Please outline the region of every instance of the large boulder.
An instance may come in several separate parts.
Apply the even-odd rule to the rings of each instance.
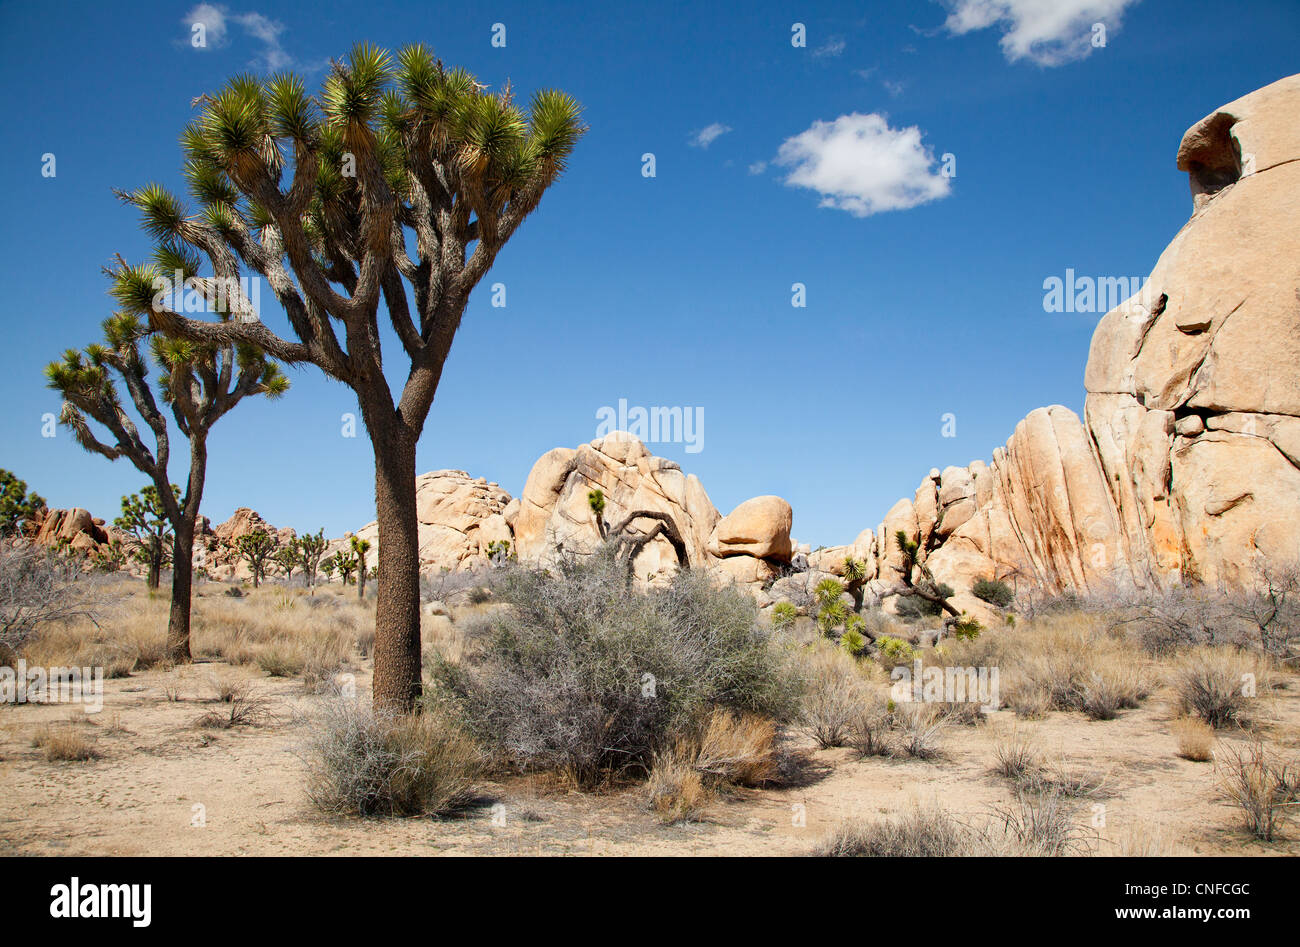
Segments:
[[[785,563],[789,563],[792,553],[790,533],[794,516],[790,504],[779,496],[767,495],[746,500],[718,522],[713,531],[708,546],[709,553],[720,558],[742,555]]]

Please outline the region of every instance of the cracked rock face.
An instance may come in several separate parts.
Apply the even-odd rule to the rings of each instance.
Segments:
[[[1142,584],[1182,575],[1213,582],[1242,583],[1260,559],[1300,559],[1300,196],[1300,76],[1292,76],[1223,106],[1188,130],[1177,153],[1178,169],[1188,172],[1193,198],[1193,216],[1161,255],[1143,291],[1104,316],[1093,337],[1085,377],[1085,419],[1060,406],[1038,409],[1025,418],[990,463],[931,472],[912,500],[900,500],[874,536],[860,536],[855,546],[870,550],[880,579],[894,579],[896,529],[921,542],[934,575],[958,589],[957,605],[979,609],[968,591],[975,578],[989,577],[1056,590],[1130,577]]]

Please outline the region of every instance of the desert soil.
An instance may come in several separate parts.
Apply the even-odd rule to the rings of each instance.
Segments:
[[[934,761],[859,759],[849,749],[813,750],[803,786],[748,791],[714,802],[703,822],[665,827],[647,810],[640,787],[585,795],[536,777],[484,784],[484,805],[457,819],[348,819],[322,816],[305,796],[300,750],[322,698],[306,693],[301,682],[210,663],[176,670],[152,670],[105,682],[104,710],[88,716],[65,705],[0,707],[0,851],[38,855],[533,855],[795,855],[807,853],[842,819],[882,817],[934,802],[969,820],[987,819],[990,808],[1013,800],[1008,782],[990,771],[996,732],[1015,723],[1010,711],[999,711],[978,727],[952,727],[944,738],[944,757]],[[1080,714],[1055,712],[1046,720],[1018,724],[1035,730],[1039,746],[1071,768],[1101,771],[1106,775],[1101,798],[1080,800],[1077,816],[1104,855],[1135,834],[1158,840],[1161,854],[1300,855],[1300,826],[1293,826],[1288,840],[1268,844],[1251,840],[1239,827],[1236,813],[1216,797],[1214,764],[1181,760],[1169,729],[1174,710],[1164,690],[1113,721],[1090,721]],[[262,726],[215,730],[195,726],[197,718],[216,707],[212,675],[248,677],[269,701],[275,718]],[[1267,741],[1287,757],[1300,758],[1300,684],[1295,677],[1268,699]],[[102,755],[88,762],[49,762],[31,740],[41,726],[70,720],[87,731]],[[367,693],[370,681],[364,671],[355,678],[358,693]],[[1244,741],[1243,734],[1224,734],[1222,743]]]

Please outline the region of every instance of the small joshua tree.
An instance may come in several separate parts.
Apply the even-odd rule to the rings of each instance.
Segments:
[[[114,525],[135,538],[141,545],[134,556],[147,567],[147,586],[151,591],[159,588],[161,569],[171,554],[170,541],[173,530],[156,488],[152,485],[145,485],[139,493],[122,497],[121,502],[122,515],[115,519]],[[178,499],[180,495],[179,487],[171,485],[173,496]]]
[[[264,530],[257,529],[236,539],[236,548],[241,557],[248,563],[252,574],[254,588],[259,587],[261,579],[264,577],[267,563],[276,550],[276,540]]]
[[[213,425],[244,398],[260,394],[276,398],[290,386],[278,367],[251,344],[231,339],[194,342],[157,336],[135,313],[115,314],[103,323],[105,343],[88,346],[83,353],[72,348],[46,368],[47,383],[64,397],[59,421],[70,428],[81,447],[112,460],[124,457],[152,481],[161,507],[172,527],[172,587],[167,636],[168,659],[177,663],[190,662],[190,625],[193,573],[193,543],[206,477],[208,436]],[[113,279],[112,294],[120,301],[143,289],[156,293],[164,271],[193,279],[198,267],[197,258],[166,239],[166,234],[156,228],[151,232],[162,241],[155,252],[156,266],[129,267],[121,259],[108,273]],[[166,411],[189,443],[189,469],[183,496],[175,496],[168,475],[172,444]],[[147,446],[118,386],[119,378],[127,391],[130,406],[152,434],[153,446]],[[160,373],[156,394],[149,384],[149,363],[140,348],[146,341]],[[111,435],[103,442],[89,423],[94,421]],[[228,309],[217,308],[224,325],[232,316]]]
[[[326,577],[327,582],[332,581],[332,577],[337,568],[337,556],[330,556],[321,561],[320,565],[320,569]]]
[[[843,577],[845,589],[852,598],[854,603],[854,613],[861,613],[864,602],[864,588],[867,578],[867,569],[865,563],[851,556],[847,556],[844,561],[843,568]]]
[[[351,546],[357,563],[358,583],[358,599],[364,599],[365,593],[365,584],[368,576],[366,562],[366,555],[371,547],[370,541],[354,536],[351,539]]]
[[[291,579],[293,572],[300,564],[300,551],[297,537],[292,537],[288,542],[274,553],[270,558],[283,570],[286,579]]]
[[[951,587],[937,581],[926,563],[919,561],[919,544],[909,538],[905,530],[896,530],[895,537],[902,555],[902,565],[893,567],[900,573],[900,583],[882,594],[881,599],[893,596],[914,597],[936,608],[936,614],[946,612],[948,616],[944,621],[945,627],[960,625],[964,632],[970,632],[974,627],[974,633],[978,633],[978,624],[973,622],[949,602],[949,598],[955,593]]]
[[[350,553],[346,553],[341,550],[335,554],[335,567],[340,574],[344,586],[348,585],[351,581],[352,574],[356,571],[358,564],[356,558]]]
[[[511,557],[511,545],[508,540],[490,541],[487,548],[487,556],[492,565],[498,567],[504,565]]]
[[[308,586],[314,589],[318,569],[321,565],[321,559],[327,545],[323,528],[315,534],[307,533],[296,539],[299,563],[305,575]]]
[[[7,470],[0,469],[0,538],[22,532],[46,511],[46,500],[34,493],[28,493],[26,483]]]
[[[596,522],[598,533],[603,541],[607,537],[607,530],[603,515],[606,505],[606,500],[602,490],[594,489],[588,492],[588,502]]]

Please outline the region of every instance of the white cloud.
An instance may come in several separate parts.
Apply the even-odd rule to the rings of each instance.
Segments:
[[[832,37],[823,45],[813,50],[812,56],[820,58],[828,56],[833,57],[838,57],[846,50],[846,41],[839,37]]]
[[[269,71],[284,69],[292,64],[292,58],[283,48],[280,41],[280,35],[285,29],[284,25],[259,13],[255,12],[236,16],[236,21],[252,36],[264,45],[260,55],[260,62],[256,59],[253,64],[259,64]]]
[[[692,146],[706,149],[719,137],[732,131],[731,127],[718,123],[713,123],[698,131],[693,132],[687,143]]]
[[[904,92],[906,85],[906,81],[896,81],[888,79],[881,79],[882,85],[891,97],[897,98]]]
[[[203,25],[205,46],[196,47],[200,49],[221,47],[227,44],[227,33],[226,10],[222,7],[207,3],[199,3],[186,14],[184,22],[193,35],[193,27],[197,24]]]
[[[1000,45],[1008,62],[1028,59],[1042,66],[1054,66],[1085,57],[1093,51],[1093,23],[1103,23],[1108,34],[1118,29],[1124,10],[1139,0],[943,0],[950,13],[944,25],[949,32],[959,35],[996,26],[1003,34]]]
[[[280,70],[293,65],[293,59],[284,49],[279,36],[286,30],[283,24],[257,12],[233,14],[223,4],[199,3],[188,12],[183,21],[191,35],[185,38],[185,45],[191,45],[194,24],[202,24],[205,32],[205,46],[194,48],[205,49],[222,48],[230,43],[230,23],[237,24],[246,34],[261,44],[261,49],[249,64],[267,71]]]
[[[753,163],[748,166],[748,173],[752,175],[760,175],[764,173],[767,168],[767,162],[759,160]]]
[[[811,189],[822,195],[820,206],[845,210],[860,218],[885,211],[906,209],[948,196],[951,189],[950,180],[934,170],[935,160],[929,148],[923,145],[921,131],[916,126],[893,130],[881,114],[850,113],[830,122],[817,121],[807,130],[786,140],[779,149],[775,163],[791,169],[785,180],[786,185]]]

